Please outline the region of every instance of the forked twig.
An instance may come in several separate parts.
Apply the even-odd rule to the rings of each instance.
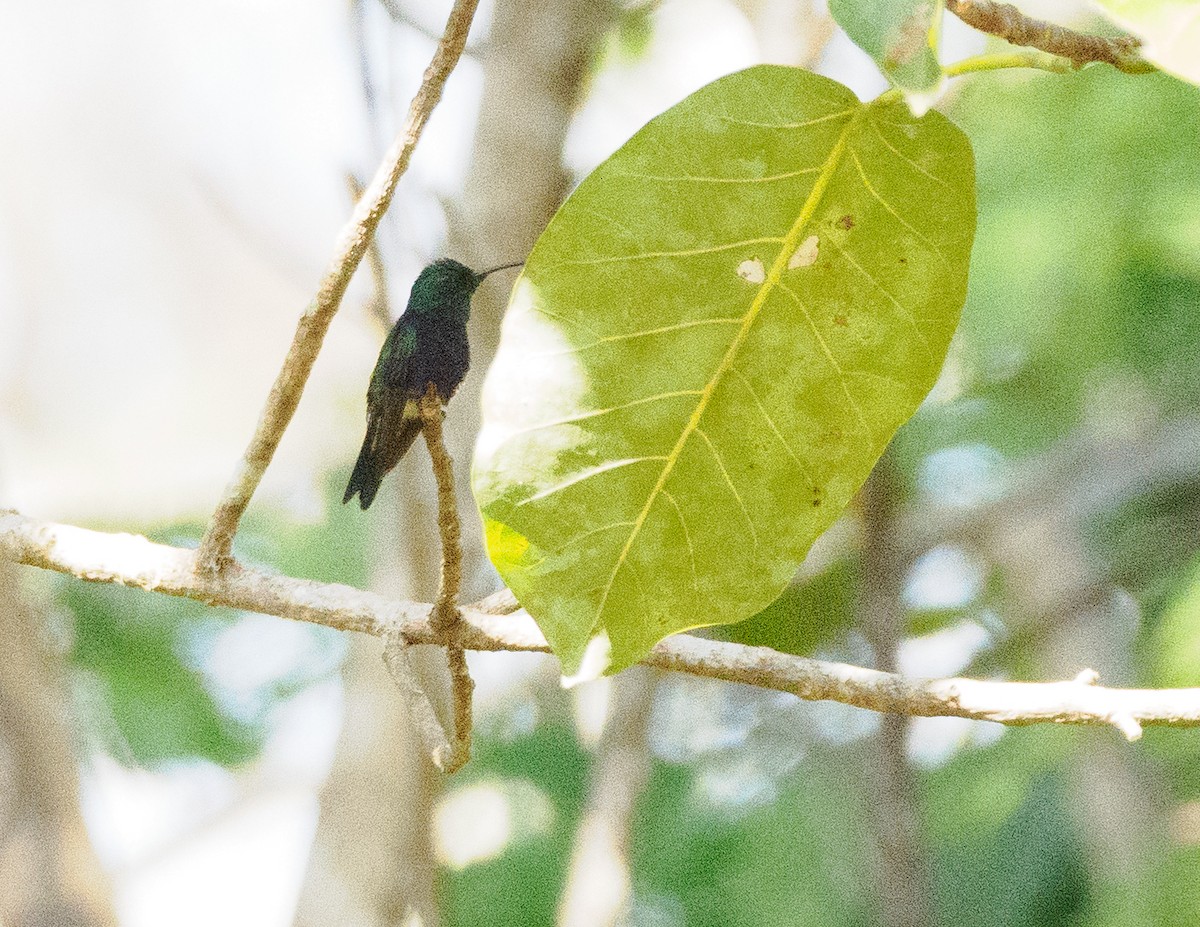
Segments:
[[[454,485],[453,462],[445,446],[442,426],[443,404],[435,386],[430,384],[420,402],[423,435],[431,457],[438,493],[438,523],[442,557],[442,564],[438,595],[429,612],[429,624],[438,641],[446,645],[452,688],[452,729],[449,733],[438,720],[428,697],[416,677],[408,660],[405,637],[398,633],[387,634],[384,659],[404,694],[418,731],[435,765],[447,773],[454,773],[469,760],[471,746],[473,681],[470,675],[461,638],[462,615],[458,602],[462,578],[461,530]]]
[[[446,28],[410,106],[404,126],[386,155],[339,237],[336,249],[316,296],[300,317],[291,347],[270,392],[251,441],[226,488],[203,537],[195,566],[199,575],[215,575],[228,563],[237,526],[262,478],[295,411],[328,327],[409,163],[427,121],[440,98],[446,81],[461,57],[479,0],[455,0]]]
[[[442,567],[438,593],[430,615],[431,627],[445,640],[452,685],[453,719],[453,748],[444,768],[448,773],[457,770],[470,758],[473,683],[466,660],[464,648],[458,640],[463,619],[458,603],[462,580],[462,553],[460,520],[458,513],[452,460],[445,446],[442,426],[443,404],[435,387],[431,383],[421,401],[423,435],[430,454],[437,485],[439,534],[442,552]]]

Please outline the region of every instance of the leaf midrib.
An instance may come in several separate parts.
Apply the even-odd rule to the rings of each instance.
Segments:
[[[800,244],[802,233],[818,207],[847,149],[850,136],[870,107],[860,104],[857,112],[850,118],[825,162],[797,218],[782,242],[781,248],[749,308],[738,332],[702,392],[694,410],[672,450],[666,457],[662,471],[632,527],[628,538],[615,562],[601,598],[591,632],[600,624],[609,593],[656,499],[662,492],[688,440],[697,429],[711,398],[748,336],[768,297],[781,280],[790,256]]]

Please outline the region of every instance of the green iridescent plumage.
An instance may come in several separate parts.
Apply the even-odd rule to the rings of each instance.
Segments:
[[[413,285],[405,312],[400,316],[386,338],[374,370],[367,393],[367,433],[344,496],[343,504],[358,495],[361,509],[368,509],[384,476],[396,466],[422,430],[418,402],[432,383],[443,403],[448,402],[470,368],[467,332],[471,296],[489,273],[518,264],[504,265],[478,274],[455,260],[441,259],[424,268]]]

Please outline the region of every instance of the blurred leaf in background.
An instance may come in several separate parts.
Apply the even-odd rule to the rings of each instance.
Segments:
[[[1071,814],[1070,799],[1055,769],[1063,751],[1040,732],[1022,731],[989,748],[961,753],[945,766],[925,776],[924,803],[937,858],[936,885],[943,922],[984,927],[1032,927],[1086,923],[1090,905],[1089,877],[1084,851]]]
[[[1200,292],[1200,164],[1195,143],[1200,133],[1200,92],[1167,76],[1130,77],[1105,67],[1091,67],[1071,76],[1003,76],[967,85],[955,111],[972,140],[978,164],[979,218],[968,297],[959,334],[964,392],[955,404],[926,409],[901,435],[905,445],[919,439],[918,455],[959,442],[983,442],[1011,459],[1044,449],[1083,423],[1094,403],[1101,415],[1139,414],[1139,392],[1164,412],[1190,411],[1200,397],[1200,365],[1188,362],[1200,345],[1195,299]]]
[[[859,569],[857,557],[843,557],[818,574],[793,583],[769,606],[750,618],[738,623],[714,628],[712,634],[720,639],[753,646],[767,646],[782,652],[809,656],[819,647],[839,638],[855,621],[854,609]]]
[[[445,873],[441,887],[445,922],[456,927],[489,927],[496,924],[553,924],[571,855],[573,836],[581,816],[586,793],[589,758],[577,742],[572,729],[551,723],[521,737],[488,739],[477,744],[471,763],[456,777],[450,797],[458,790],[479,782],[531,780],[548,800],[553,814],[546,831],[521,840],[508,839],[500,856]],[[528,816],[530,808],[510,807],[509,813],[513,818]]]
[[[230,717],[196,672],[183,662],[181,650],[189,626],[230,627],[237,618],[218,614],[198,603],[149,595],[136,590],[68,582],[62,584],[61,602],[74,617],[74,641],[70,656],[72,666],[83,674],[78,687],[89,739],[119,760],[152,767],[170,760],[198,758],[232,766],[253,757],[265,738],[261,725]]]
[[[844,781],[833,774],[837,764],[831,764],[822,771],[809,766],[809,775],[791,784],[774,802],[754,809],[743,816],[730,816],[694,800],[693,781],[686,768],[659,767],[645,796],[635,827],[646,837],[635,849],[634,909],[666,909],[665,923],[744,925],[811,923],[834,925],[865,925],[872,900],[857,882],[865,873],[865,854],[869,841],[859,815],[849,809]]]
[[[117,587],[65,581],[58,584],[58,602],[72,618],[71,664],[79,673],[77,690],[83,703],[87,739],[123,762],[151,766],[177,760],[202,759],[231,767],[254,758],[269,734],[271,710],[316,682],[330,678],[337,670],[347,645],[341,634],[317,626],[205,607],[201,603]],[[339,479],[328,480],[328,518],[306,525],[275,515],[249,517],[237,539],[238,556],[255,567],[324,581],[366,585],[367,525],[337,503]],[[185,523],[146,532],[153,541],[194,547],[203,531],[199,523]]]
[[[928,97],[940,87],[943,79],[936,52],[943,4],[937,0],[830,0],[830,11],[836,21],[857,45],[870,55],[890,82],[907,93]]]

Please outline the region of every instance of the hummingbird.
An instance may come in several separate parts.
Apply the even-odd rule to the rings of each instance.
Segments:
[[[452,259],[440,259],[425,267],[414,281],[406,308],[387,335],[369,383],[367,395],[367,432],[342,502],[346,504],[357,494],[363,511],[373,502],[383,477],[395,467],[422,430],[419,403],[431,383],[443,403],[447,403],[464,378],[470,365],[467,331],[471,296],[489,274],[520,265],[525,262],[508,263],[479,273]]]

